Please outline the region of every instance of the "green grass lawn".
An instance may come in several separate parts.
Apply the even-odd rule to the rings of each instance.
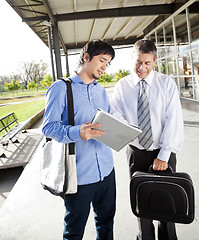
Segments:
[[[21,102],[21,103],[10,105],[0,107],[0,118],[7,115],[12,112],[14,112],[19,122],[23,121],[28,119],[37,113],[45,107],[45,94],[47,89],[40,89],[38,90],[23,90],[25,91],[20,90],[16,92],[4,92],[0,94],[0,104],[12,103],[17,102]],[[114,86],[116,82],[103,82],[99,83],[102,87],[110,87]],[[29,100],[33,100],[35,101],[26,102],[24,102]]]
[[[8,91],[10,92],[1,92],[0,95],[0,99],[9,98],[18,98],[26,96],[26,97],[33,96],[41,95],[42,93],[44,96],[47,90],[46,88],[44,89],[32,90],[28,90],[26,89],[22,91],[23,90],[20,90],[12,92]]]
[[[11,113],[12,112],[14,112],[19,122],[25,121],[40,111],[45,107],[45,94],[47,89],[40,89],[38,90],[23,90],[25,91],[20,90],[16,92],[4,92],[0,94],[0,104],[12,103],[17,102],[21,102],[21,103],[10,105],[0,107],[0,118],[5,116]],[[101,82],[99,83],[102,87],[106,87],[105,88],[114,86],[116,82],[111,81],[113,82]],[[6,132],[4,131],[0,132],[0,136],[4,134]],[[29,100],[33,100],[35,101],[25,102]]]
[[[0,118],[7,115],[12,112],[14,112],[18,120],[19,123],[28,119],[43,109],[45,105],[45,99],[39,99],[41,100],[37,100],[30,102],[25,102],[18,104],[9,105],[1,107],[0,108]],[[3,130],[5,131],[0,132],[0,136],[1,136],[7,131]],[[12,125],[11,126],[12,128]]]
[[[36,95],[38,96],[26,96],[18,98],[15,98],[15,97],[7,99],[7,98],[4,99],[0,98],[0,104],[3,104],[15,102],[22,102],[26,101],[31,100],[42,98],[46,97],[44,96],[46,95],[38,95],[40,96]]]
[[[45,104],[45,99],[39,99],[41,100],[37,100],[30,102],[26,102],[18,104],[11,105],[0,107],[0,118],[12,112],[14,112],[15,113],[17,117],[19,122],[26,120],[31,117],[44,108]]]

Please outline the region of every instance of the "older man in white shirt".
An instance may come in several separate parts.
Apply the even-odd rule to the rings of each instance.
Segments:
[[[142,136],[131,142],[127,148],[127,158],[129,163],[131,176],[136,171],[147,171],[152,164],[154,170],[166,170],[170,166],[175,172],[176,168],[176,155],[182,147],[183,139],[183,123],[181,106],[177,86],[172,78],[164,74],[159,73],[153,70],[157,59],[157,51],[156,47],[152,41],[143,38],[135,43],[132,55],[133,59],[133,74],[123,78],[116,84],[111,101],[111,113],[122,120],[134,125],[138,125],[143,131]],[[140,231],[136,239],[149,240],[155,240],[155,234],[153,220],[140,218],[138,222]],[[158,240],[177,240],[175,227],[175,223],[170,223],[160,222],[158,226]],[[145,96],[144,103],[142,101]]]

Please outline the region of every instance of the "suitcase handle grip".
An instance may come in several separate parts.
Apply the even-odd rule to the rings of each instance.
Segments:
[[[151,173],[158,174],[172,174],[173,172],[173,170],[169,165],[167,169],[162,171],[160,170],[154,170],[152,165],[150,166],[148,171]]]

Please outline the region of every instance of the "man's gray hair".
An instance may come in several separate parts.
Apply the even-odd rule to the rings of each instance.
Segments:
[[[153,54],[154,56],[154,60],[156,59],[157,55],[157,49],[155,45],[151,40],[145,39],[140,39],[142,40],[138,40],[134,45],[133,49],[133,53],[138,52],[142,53],[146,53]]]

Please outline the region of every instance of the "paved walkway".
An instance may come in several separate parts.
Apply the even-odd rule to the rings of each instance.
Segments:
[[[62,238],[64,209],[63,202],[61,198],[53,196],[41,188],[39,180],[39,171],[41,155],[41,149],[44,139],[43,139],[29,162],[26,166],[24,171],[3,205],[0,210],[0,239],[5,240],[42,240],[46,239],[51,240],[61,240]],[[184,171],[191,175],[195,188],[196,208],[195,221],[191,224],[186,225],[182,224],[177,224],[177,232],[180,240],[199,240],[199,204],[198,200],[199,194],[199,174],[198,176],[199,163],[198,159],[199,153],[199,104],[187,101],[182,101],[183,109],[183,114],[185,122],[185,136],[183,149],[178,156],[178,171]],[[115,240],[132,240],[136,238],[137,230],[137,220],[131,212],[129,200],[129,182],[128,169],[124,148],[119,152],[113,152],[115,163],[117,191],[117,210],[115,218]],[[93,213],[91,211],[83,240],[94,240],[96,237],[93,219]]]
[[[41,98],[32,99],[24,101],[18,102],[12,102],[8,103],[0,104],[0,107],[7,106],[7,105],[11,105],[22,104],[22,103],[35,101],[45,99],[45,97],[39,97]]]

